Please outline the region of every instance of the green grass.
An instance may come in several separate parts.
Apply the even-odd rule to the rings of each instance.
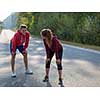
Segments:
[[[71,42],[67,41],[62,41],[62,43],[70,45],[78,46],[79,47],[91,49],[95,50],[100,51],[100,46],[89,45],[78,43]]]

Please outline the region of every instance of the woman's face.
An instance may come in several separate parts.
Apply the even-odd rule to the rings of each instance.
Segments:
[[[40,34],[42,39],[46,39],[47,38],[43,36],[42,33]]]
[[[42,36],[42,39],[47,39],[47,37]]]

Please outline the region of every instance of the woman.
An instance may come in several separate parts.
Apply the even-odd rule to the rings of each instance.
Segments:
[[[58,69],[59,79],[59,83],[61,86],[62,82],[62,58],[63,48],[60,42],[57,38],[58,37],[54,35],[50,29],[43,29],[40,34],[41,34],[41,36],[44,42],[44,46],[45,46],[47,58],[46,59],[46,74],[44,78],[43,82],[48,82],[49,80],[49,75],[50,65],[52,58],[54,55],[55,53],[56,57],[56,62]]]

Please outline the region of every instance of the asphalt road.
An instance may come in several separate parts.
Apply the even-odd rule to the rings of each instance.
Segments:
[[[11,78],[11,74],[10,59],[11,56],[9,52],[9,44],[6,44],[0,43],[0,86],[3,87],[58,87],[58,74],[56,65],[55,60],[55,56],[53,59],[51,64],[50,77],[50,82],[46,83],[43,83],[42,81],[45,74],[45,50],[42,41],[39,39],[31,38],[30,43],[28,50],[28,60],[30,69],[33,71],[33,75],[25,75],[24,71],[24,66],[23,59],[22,55],[18,52],[17,51],[16,60],[16,64],[15,64],[17,76],[16,78]],[[64,86],[67,87],[96,87],[100,86],[100,52],[89,50],[84,49],[76,47],[63,44],[64,49],[63,60],[63,74]]]

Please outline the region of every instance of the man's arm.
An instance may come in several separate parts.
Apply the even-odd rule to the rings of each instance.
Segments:
[[[26,39],[24,47],[24,51],[26,51],[27,47],[28,48],[30,36],[30,35],[29,31],[26,36]]]
[[[12,54],[16,54],[16,40],[17,42],[16,34],[15,34],[11,42],[12,44],[12,49],[11,47],[12,51]]]

